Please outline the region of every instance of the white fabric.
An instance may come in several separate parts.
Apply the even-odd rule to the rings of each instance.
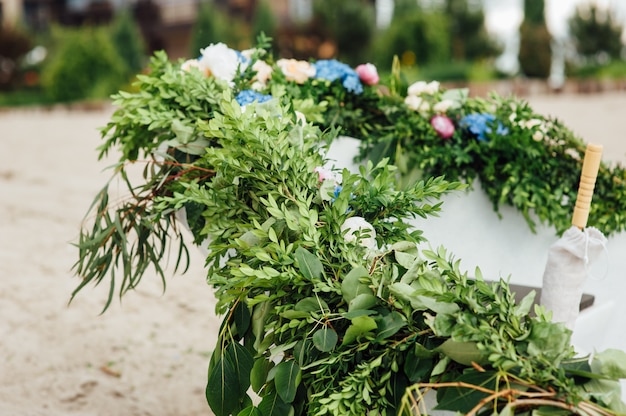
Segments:
[[[576,227],[570,227],[561,238],[550,247],[546,266],[543,277],[543,283],[540,304],[544,306],[548,311],[552,311],[553,321],[565,323],[567,327],[573,330],[579,313],[579,307],[585,282],[588,276],[589,267],[605,249],[606,239],[600,231],[592,227],[586,228],[583,232]]]

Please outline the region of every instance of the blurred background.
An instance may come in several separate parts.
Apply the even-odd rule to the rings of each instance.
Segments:
[[[262,31],[273,38],[274,57],[315,58],[336,58],[354,66],[364,62],[375,63],[382,74],[390,71],[394,57],[398,57],[408,83],[417,80],[438,80],[450,86],[468,85],[472,94],[483,94],[492,91],[522,96],[538,92],[591,92],[626,89],[626,0],[238,0],[0,0],[0,106],[9,106],[104,99],[117,90],[131,88],[133,77],[145,69],[149,57],[154,51],[164,49],[171,59],[198,56],[200,48],[221,41],[237,50],[252,47],[257,34]]]

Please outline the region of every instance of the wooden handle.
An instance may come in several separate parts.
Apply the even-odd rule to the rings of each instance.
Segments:
[[[587,224],[592,197],[599,168],[601,161],[603,147],[600,145],[588,144],[585,153],[577,197],[572,220],[572,224],[582,230]]]

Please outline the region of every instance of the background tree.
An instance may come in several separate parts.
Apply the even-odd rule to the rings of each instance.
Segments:
[[[450,47],[449,20],[442,12],[433,10],[427,11],[420,8],[407,9],[402,13],[395,14],[390,26],[380,38],[377,45],[377,65],[384,67],[390,66],[394,56],[398,56],[404,66],[436,64],[450,61]]]
[[[139,28],[129,11],[125,9],[116,14],[115,18],[111,27],[111,38],[114,46],[123,62],[124,62],[128,70],[128,75],[131,76],[141,71],[144,67],[146,59],[145,49]]]
[[[600,8],[595,4],[591,3],[586,6],[579,6],[574,14],[568,21],[569,34],[577,54],[585,63],[594,64],[598,64],[605,63],[609,60],[616,60],[620,59],[624,46],[621,36],[625,28],[614,20],[612,15],[609,10]]]
[[[473,61],[479,59],[495,57],[501,52],[501,48],[494,39],[490,37],[486,29],[485,22],[485,17],[482,2],[478,1],[458,0],[445,0],[444,11],[450,22],[449,27],[451,38],[451,57],[457,61]]]
[[[254,44],[258,35],[262,32],[268,37],[272,38],[272,49],[277,50],[277,42],[276,38],[277,34],[277,23],[269,3],[270,0],[261,0],[256,6],[252,21],[252,43]]]
[[[220,21],[221,14],[211,0],[199,2],[197,18],[192,29],[191,47],[191,56],[197,56],[201,48],[204,48],[212,43],[223,41],[220,37]]]
[[[314,18],[317,23],[336,44],[338,52],[338,58],[353,66],[368,60],[368,52],[373,38],[375,27],[375,11],[373,3],[367,0],[319,0],[314,3]]]
[[[552,38],[546,24],[544,11],[545,7],[544,0],[524,0],[524,19],[520,28],[520,45],[518,58],[521,72],[528,77],[533,78],[548,78],[550,74],[552,57],[551,48],[551,44]]]

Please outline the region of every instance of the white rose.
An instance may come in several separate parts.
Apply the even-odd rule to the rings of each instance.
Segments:
[[[264,61],[258,60],[253,64],[252,69],[257,72],[254,78],[261,84],[266,84],[270,78],[272,73],[272,67]]]
[[[201,54],[200,63],[201,67],[208,71],[210,75],[211,75],[218,79],[230,82],[235,78],[239,62],[239,58],[236,51],[227,47],[224,43],[218,43],[209,45],[207,48],[201,49]]]
[[[349,218],[342,224],[341,229],[342,234],[344,234],[345,241],[350,242],[356,242],[362,246],[372,250],[377,248],[375,228],[362,217],[355,216]]]

